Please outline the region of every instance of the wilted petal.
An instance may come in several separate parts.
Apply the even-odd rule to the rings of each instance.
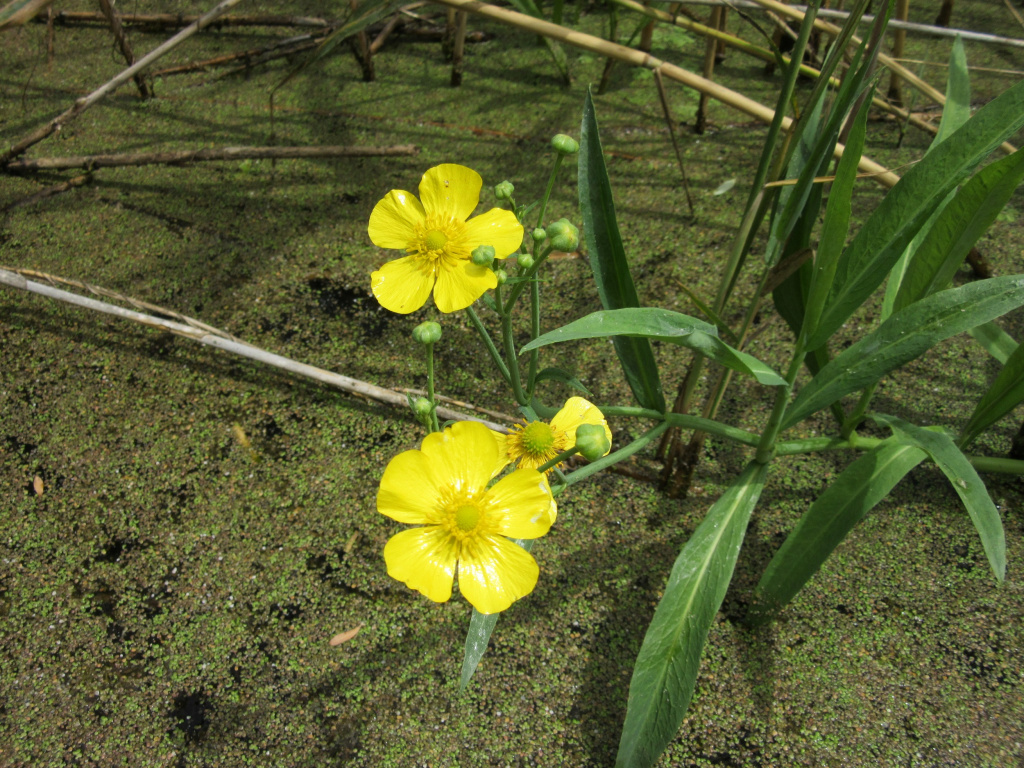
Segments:
[[[406,529],[392,537],[385,546],[384,555],[389,575],[436,602],[446,602],[451,596],[456,560],[455,540],[445,531],[438,527]]]

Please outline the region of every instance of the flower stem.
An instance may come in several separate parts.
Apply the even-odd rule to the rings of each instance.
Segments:
[[[659,437],[669,426],[668,421],[663,421],[626,446],[566,475],[565,479],[566,485],[571,485],[623,460],[643,449],[648,444]]]
[[[432,407],[430,414],[431,424],[430,428],[432,432],[439,432],[440,428],[436,410],[437,406],[437,402],[435,396],[434,373],[434,344],[426,344],[427,366],[427,397]]]
[[[574,445],[574,447],[566,450],[560,453],[537,468],[537,471],[542,472],[542,473],[557,466],[578,452]]]
[[[598,408],[605,417],[630,417],[647,418],[667,422],[670,426],[699,431],[725,438],[744,445],[755,447],[759,445],[761,438],[756,434],[706,418],[677,413],[663,414],[654,410],[635,407],[615,406],[602,406]]]
[[[547,204],[553,189],[557,175],[564,157],[561,152],[557,152],[554,165],[551,173],[545,193],[540,203],[537,224],[538,227],[542,227]]]
[[[507,384],[511,387],[511,378],[509,370],[496,346],[472,306],[466,308],[466,313],[475,329],[483,341],[493,361]]]
[[[501,318],[502,340],[505,354],[508,364],[509,383],[518,404],[522,406],[529,405],[530,399],[524,391],[522,385],[517,355],[511,327],[512,319],[511,314],[506,314]]]

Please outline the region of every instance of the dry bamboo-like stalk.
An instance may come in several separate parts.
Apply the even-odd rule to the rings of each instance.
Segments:
[[[14,270],[0,268],[0,284],[135,322],[193,340],[205,345],[284,370],[375,401],[408,408],[408,397],[398,392],[292,360],[240,341],[223,332],[181,315],[157,308],[153,309],[178,318],[172,321],[75,294],[58,288],[28,279]],[[467,420],[478,421],[497,431],[508,432],[508,427],[443,407],[437,407],[438,417],[445,420]],[[111,292],[104,293],[120,298],[127,299]],[[49,276],[32,273],[45,279]]]
[[[642,5],[634,0],[611,0],[618,5],[644,14],[668,24],[673,24],[699,35],[716,38],[721,42],[746,54],[770,63],[775,63],[775,57],[770,51],[716,29]],[[933,135],[937,134],[938,127],[918,117],[909,111],[896,106],[877,96],[872,101],[873,106]],[[806,64],[800,64],[800,73],[815,78],[820,76],[820,71]],[[838,87],[839,79],[832,77],[831,82]],[[783,60],[789,62],[789,57],[784,55]]]
[[[660,71],[663,76],[681,83],[700,92],[707,92],[710,97],[767,124],[774,120],[774,110],[744,95],[709,81],[687,70],[631,48],[539,19],[475,0],[436,0],[440,4],[470,12],[553,39],[568,45],[633,65]],[[860,172],[869,174],[882,186],[891,187],[898,183],[899,177],[870,158],[862,157],[859,163]],[[840,158],[845,148],[838,144],[834,153]],[[787,116],[783,121],[783,129],[788,129],[792,121]]]
[[[209,26],[215,28],[251,26],[278,27],[303,27],[326,28],[335,24],[325,19],[313,17],[269,15],[233,15],[222,17]],[[199,20],[202,16],[165,13],[144,14],[138,13],[125,13],[119,15],[123,25],[169,28],[182,28]],[[54,23],[61,25],[105,23],[105,17],[102,13],[89,12],[61,11],[54,14]]]
[[[98,0],[102,11],[106,17],[123,56],[129,66],[135,63],[135,56],[127,39],[124,34],[117,11],[112,6],[110,0]],[[148,99],[153,95],[149,85],[141,73],[137,73],[133,78],[139,91],[141,98]]]
[[[11,147],[0,156],[0,167],[5,166],[14,158],[23,153],[30,147],[62,129],[65,125],[105,96],[115,90],[155,61],[224,14],[232,7],[238,4],[242,0],[223,0],[215,8],[162,44],[131,66],[90,94],[77,100],[70,108]]]
[[[228,54],[200,61],[187,63],[153,71],[150,75],[154,78],[207,70],[212,67],[229,65],[239,61],[243,62],[243,68],[274,59],[292,55],[315,47],[325,40],[325,35],[317,36],[306,34],[280,41],[265,47]]]
[[[44,170],[63,170],[73,168],[94,169],[104,167],[117,167],[159,164],[181,165],[204,161],[235,161],[249,159],[284,159],[401,156],[413,155],[418,151],[415,145],[398,145],[389,147],[333,146],[263,147],[231,147],[188,150],[61,157],[14,161],[8,164],[4,170],[15,173]]]

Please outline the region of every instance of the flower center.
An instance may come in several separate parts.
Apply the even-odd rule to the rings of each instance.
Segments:
[[[553,447],[554,443],[554,436],[553,431],[549,425],[539,421],[536,421],[531,423],[522,430],[522,442],[528,453],[536,455],[545,453]]]
[[[454,515],[454,520],[457,527],[462,531],[467,533],[473,531],[477,526],[481,516],[481,512],[477,506],[470,504],[464,504],[457,509]]]
[[[426,233],[424,241],[428,250],[438,250],[444,247],[447,243],[448,239],[445,233],[439,230],[432,230]]]

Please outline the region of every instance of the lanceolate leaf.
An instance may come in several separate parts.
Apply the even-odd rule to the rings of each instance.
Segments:
[[[1004,331],[995,322],[987,322],[969,330],[970,335],[993,357],[1001,363],[1005,365],[1009,358],[1018,348],[1017,342]]]
[[[967,447],[983,431],[1012,410],[1024,400],[1024,347],[1019,346],[1008,359],[993,383],[978,403],[968,423],[964,429],[959,443],[961,447]]]
[[[579,199],[588,246],[590,263],[602,304],[608,310],[640,307],[640,302],[629,269],[617,224],[611,188],[600,140],[592,98],[588,89],[583,115],[578,166]],[[667,410],[650,342],[645,339],[620,337],[614,340],[615,349],[630,387],[641,406],[661,412]]]
[[[865,514],[887,496],[900,480],[927,456],[923,450],[890,439],[861,456],[846,468],[806,511],[769,564],[756,589],[754,603],[749,612],[749,623],[757,627],[772,619],[805,585]]]
[[[887,195],[842,255],[828,301],[815,334],[808,341],[808,349],[824,343],[877,288],[918,230],[948,193],[968,175],[1000,144],[1024,126],[1024,79],[982,108],[962,127],[929,153],[903,177]]]
[[[921,245],[912,258],[911,266],[897,296],[896,309],[911,303],[922,297],[943,289],[951,283],[953,276],[973,246],[993,222],[1024,178],[1024,150],[1019,150],[1011,155],[991,164],[977,173],[958,191],[928,232]]]
[[[639,308],[596,312],[545,334],[530,342],[522,348],[524,352],[554,343],[572,340],[626,336],[657,340],[689,347],[729,368],[752,376],[761,383],[770,386],[784,386],[786,381],[770,368],[752,356],[735,349],[719,339],[715,327],[690,316],[658,308]]]
[[[846,395],[876,382],[888,372],[915,358],[938,342],[993,319],[1024,304],[1024,275],[993,278],[934,294],[894,314],[875,331],[845,350],[826,366],[800,391],[788,410],[782,428],[788,428]]]
[[[899,441],[913,445],[927,452],[947,477],[964,504],[979,534],[990,565],[997,580],[1004,581],[1006,564],[1004,531],[999,514],[989,495],[985,485],[969,461],[946,433],[925,429],[891,416],[871,413],[870,418],[877,423],[890,427]]]
[[[615,764],[617,768],[645,768],[653,765],[677,731],[690,702],[706,637],[729,584],[750,516],[763,487],[767,466],[752,461],[713,506],[704,520],[687,542],[674,564],[662,597],[645,637],[635,666],[630,686],[626,718]]]

